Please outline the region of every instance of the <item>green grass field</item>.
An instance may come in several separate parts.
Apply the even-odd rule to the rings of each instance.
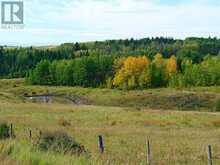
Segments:
[[[213,164],[220,164],[220,113],[214,111],[215,103],[219,96],[220,87],[200,88],[176,90],[174,89],[155,89],[140,91],[124,91],[105,89],[93,89],[74,87],[59,87],[29,86],[25,85],[22,79],[20,80],[0,80],[0,121],[9,123],[13,123],[16,139],[0,140],[0,164],[11,165],[60,165],[85,164],[104,165],[108,164],[113,165],[135,165],[146,164],[146,138],[150,139],[152,151],[152,164],[159,165],[207,165],[207,145],[211,144],[213,148]],[[39,130],[45,131],[52,130],[61,130],[66,132],[73,137],[88,150],[88,153],[80,156],[74,156],[54,153],[53,151],[45,152],[38,150],[29,139],[29,130],[32,129],[33,139],[39,135]],[[53,101],[49,103],[33,102],[29,101],[24,98],[25,94],[32,95],[30,94],[39,94],[52,93],[65,95],[80,100],[79,104],[74,104],[64,99],[54,97]],[[104,154],[100,154],[98,146],[98,135],[102,135],[104,139],[105,150]],[[60,123],[61,119],[66,121],[71,124],[63,127]]]

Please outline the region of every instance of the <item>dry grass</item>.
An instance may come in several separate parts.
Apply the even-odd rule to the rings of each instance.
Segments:
[[[19,163],[18,162],[8,158],[9,157],[0,156],[0,161],[1,165],[19,165]]]
[[[138,95],[135,91],[130,92],[88,89],[64,88],[30,87],[17,85],[15,89],[13,87],[6,89],[0,88],[0,92],[4,93],[0,102],[0,121],[13,123],[16,139],[9,142],[13,148],[8,154],[9,148],[5,141],[0,141],[0,158],[5,159],[6,165],[13,165],[13,161],[18,162],[22,162],[22,164],[34,165],[38,164],[45,165],[64,165],[81,164],[86,165],[90,164],[95,165],[104,165],[108,164],[113,165],[139,165],[146,164],[146,153],[145,142],[148,137],[150,140],[152,151],[152,165],[207,165],[207,144],[213,145],[213,152],[214,164],[220,164],[219,154],[220,148],[220,113],[204,112],[195,112],[195,109],[186,112],[160,109],[155,108],[141,107],[138,97],[142,98],[145,94],[167,97],[175,95],[175,91],[166,89],[162,92],[158,89],[146,91],[139,91]],[[32,147],[29,137],[28,129],[31,129],[34,138],[39,136],[39,130],[46,131],[53,131],[62,130],[72,136],[90,152],[90,155],[86,155],[81,157],[74,157],[39,151]],[[97,97],[96,104],[103,102],[104,106],[92,105],[76,105],[60,103],[51,104],[35,103],[31,103],[26,101],[21,98],[14,98],[11,96],[33,91],[39,93],[45,90],[60,92],[70,91],[82,97],[86,97],[91,100]],[[105,154],[101,155],[98,148],[98,135],[104,135]],[[125,105],[125,100],[131,100],[130,98],[135,99],[129,105],[137,102],[137,105],[126,107],[115,106],[118,99]],[[110,104],[113,98],[113,106],[105,106]],[[6,100],[5,94],[11,94]],[[10,86],[9,82],[6,86]]]
[[[63,126],[63,127],[70,126],[72,124],[70,122],[65,119],[63,118],[65,117],[62,117],[58,119],[58,125]]]
[[[220,127],[220,120],[219,119],[211,122],[214,126],[219,127]]]
[[[94,164],[106,164],[107,161],[110,164],[129,164],[133,165],[144,164],[145,160],[145,142],[146,138],[150,138],[152,148],[154,164],[167,164],[171,165],[182,164],[193,164],[197,165],[206,164],[206,146],[211,143],[214,147],[214,152],[218,157],[217,152],[220,148],[219,146],[220,129],[212,124],[208,124],[220,119],[220,114],[216,113],[208,113],[167,111],[143,109],[139,112],[132,108],[119,108],[111,107],[89,106],[77,106],[58,104],[53,105],[49,104],[43,104],[25,103],[13,104],[0,103],[0,120],[14,123],[15,131],[17,136],[16,143],[22,140],[28,141],[24,143],[29,144],[28,129],[32,129],[33,136],[38,136],[38,130],[63,130],[76,138],[91,153],[91,157],[84,164],[90,162]],[[106,153],[100,156],[97,144],[97,135],[103,135],[106,148]],[[57,124],[57,119],[62,119],[63,115],[65,120],[71,122],[71,126],[65,127]],[[71,158],[72,163],[79,158]],[[218,159],[215,159],[215,164],[220,163]],[[59,163],[58,159],[53,158]],[[22,153],[17,152],[18,155]],[[32,152],[31,150],[26,152]],[[36,154],[34,151],[32,154]],[[64,158],[60,160],[62,162]]]
[[[161,120],[157,119],[159,120],[148,120],[144,121],[144,125],[147,126],[162,126],[160,127],[167,126],[176,126],[177,125],[176,122],[172,121],[165,120]]]
[[[147,107],[151,109],[177,110],[200,111],[211,111],[215,110],[215,103],[217,98],[219,98],[219,94],[215,92],[192,91],[193,89],[178,90],[166,88],[160,89],[143,90],[125,91],[106,89],[85,88],[77,87],[59,87],[37,86],[28,86],[23,84],[25,83],[21,80],[0,80],[0,97],[6,97],[10,96],[9,100],[13,101],[13,97],[19,97],[14,100],[20,99],[22,101],[26,101],[20,96],[28,95],[32,95],[33,93],[42,94],[48,93],[59,94],[67,95],[68,96],[77,102],[81,104],[91,105],[108,106],[129,107],[133,107],[139,110],[143,107]],[[54,99],[53,103],[70,103],[70,100],[66,100],[62,98],[58,99],[59,100]],[[195,90],[199,90],[196,87]],[[212,87],[210,89],[214,90]],[[16,85],[16,87],[13,86]]]

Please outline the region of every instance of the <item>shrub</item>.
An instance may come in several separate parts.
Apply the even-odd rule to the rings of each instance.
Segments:
[[[42,133],[40,138],[36,145],[40,150],[47,151],[51,151],[59,153],[68,154],[72,154],[79,155],[86,152],[84,146],[83,146],[78,143],[71,137],[66,134],[67,133],[61,132],[44,132],[46,133]]]
[[[216,100],[214,108],[215,111],[220,112],[220,99]]]
[[[5,123],[0,123],[0,139],[5,139],[10,137],[9,130],[10,130],[9,126]]]
[[[112,121],[111,124],[111,126],[114,126],[118,123],[116,121]]]
[[[32,92],[32,95],[36,95],[37,93],[36,92]]]

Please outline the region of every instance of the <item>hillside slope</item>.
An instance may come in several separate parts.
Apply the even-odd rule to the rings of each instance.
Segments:
[[[115,106],[124,107],[147,108],[153,109],[174,110],[189,110],[208,111],[212,111],[215,109],[215,105],[219,98],[219,94],[213,89],[215,87],[205,88],[207,90],[205,91],[201,88],[196,88],[180,90],[173,89],[167,88],[155,89],[143,90],[123,91],[119,90],[90,88],[72,87],[59,87],[37,86],[26,86],[23,79],[15,79],[13,80],[1,80],[0,87],[0,97],[5,99],[17,101],[28,101],[24,96],[46,95],[50,95],[54,96],[52,99],[53,102],[59,101],[59,103],[73,103],[87,105]],[[209,88],[211,92],[207,92]]]

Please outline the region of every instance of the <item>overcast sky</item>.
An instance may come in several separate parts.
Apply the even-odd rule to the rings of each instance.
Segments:
[[[25,25],[24,29],[7,29],[9,30],[0,29],[0,44],[21,45],[41,45],[58,44],[66,42],[87,41],[126,38],[138,38],[162,36],[166,37],[183,38],[190,36],[197,36],[201,37],[216,36],[220,38],[220,0],[135,0],[24,0],[24,8],[25,12],[24,23]]]

